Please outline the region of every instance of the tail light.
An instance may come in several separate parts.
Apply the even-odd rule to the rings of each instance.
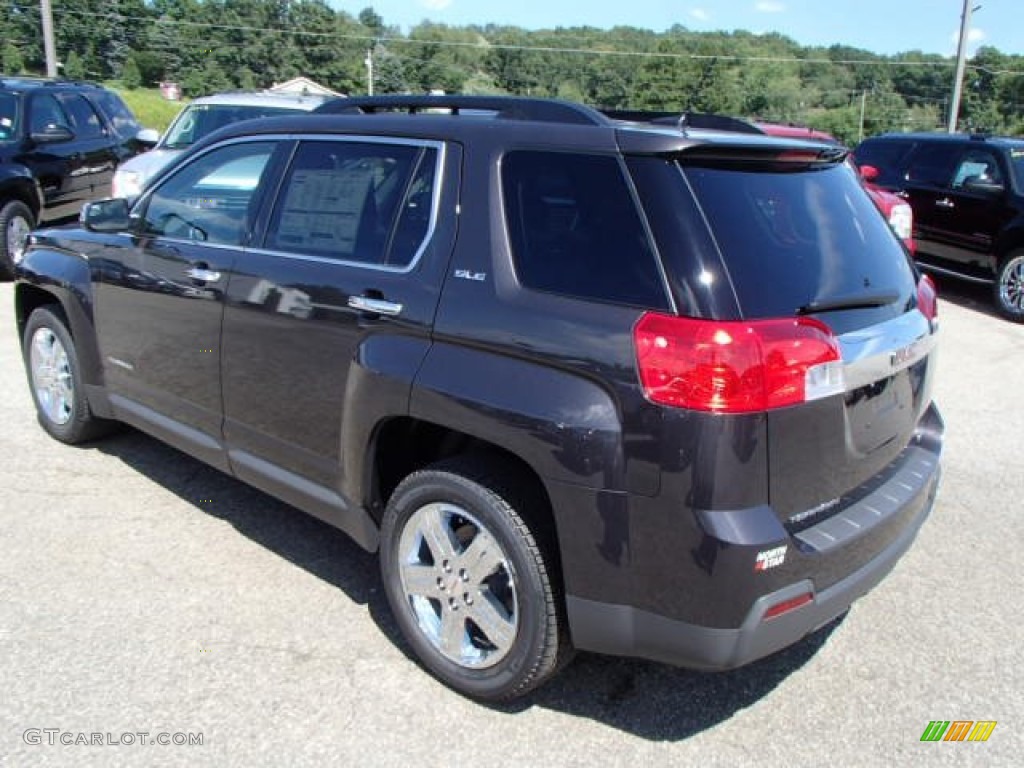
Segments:
[[[813,318],[804,317],[733,322],[721,322],[646,313],[634,328],[634,341],[641,383],[648,399],[663,405],[720,413],[747,413],[780,408],[822,398],[845,391],[842,362],[838,341],[827,325]]]
[[[929,321],[934,326],[937,320],[937,290],[934,282],[930,276],[926,275],[922,275],[917,286],[917,305],[919,310]]]
[[[896,234],[901,240],[908,241],[912,239],[913,225],[913,214],[911,206],[905,203],[894,204],[889,213],[888,219],[890,226]]]

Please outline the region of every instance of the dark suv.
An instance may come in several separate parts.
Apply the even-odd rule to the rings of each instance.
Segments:
[[[994,286],[993,298],[997,307],[1007,318],[1024,323],[1024,140],[975,135],[925,133],[921,134],[888,134],[867,139],[855,149],[855,160],[870,180],[908,200],[914,212],[914,236],[917,247],[916,259],[927,269]]]
[[[31,388],[43,429],[66,443],[95,437],[109,420],[125,421],[344,530],[380,558],[384,586],[401,631],[424,664],[445,683],[475,698],[519,696],[552,675],[573,647],[710,669],[733,668],[786,647],[835,617],[882,579],[908,547],[934,504],[943,426],[931,399],[936,335],[936,297],[871,203],[840,149],[792,140],[625,122],[567,102],[473,97],[403,97],[332,101],[329,114],[278,117],[231,126],[202,141],[154,178],[137,201],[111,200],[87,205],[81,229],[36,232],[19,269],[15,306]]]
[[[13,264],[20,256],[28,232],[38,224],[77,215],[85,201],[109,195],[113,173],[119,162],[151,146],[159,137],[154,131],[143,132],[132,113],[117,94],[95,84],[59,80],[0,76],[0,232],[0,279],[10,276]]]

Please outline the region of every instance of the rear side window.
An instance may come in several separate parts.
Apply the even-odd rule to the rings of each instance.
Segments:
[[[501,165],[506,219],[518,282],[531,289],[598,301],[661,309],[667,308],[666,295],[654,253],[617,159],[607,156],[525,151],[509,152]]]
[[[787,317],[813,306],[851,299],[886,298],[882,314],[899,314],[914,291],[915,282],[908,258],[860,185],[853,171],[842,163],[813,170],[783,171],[682,166],[682,171],[691,186],[718,245],[745,318]]]
[[[438,151],[435,147],[377,142],[305,141],[300,144],[282,183],[266,238],[266,248],[297,254],[380,265],[406,266],[412,262],[429,233]]]
[[[953,144],[941,143],[921,144],[910,158],[904,177],[906,181],[923,185],[944,187],[950,182],[953,172],[954,164],[960,153],[961,148]]]
[[[906,157],[914,147],[913,141],[895,141],[883,139],[870,139],[860,143],[853,155],[858,166],[870,165],[878,169],[879,173],[877,183],[888,185],[898,185],[902,180],[900,169]]]
[[[103,126],[99,116],[91,104],[83,96],[72,93],[67,93],[60,96],[60,100],[71,120],[71,127],[77,137],[82,139],[97,138],[103,136]]]

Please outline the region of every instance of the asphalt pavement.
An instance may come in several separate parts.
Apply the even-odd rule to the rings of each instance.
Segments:
[[[1021,765],[1024,742],[1024,541],[1021,500],[1024,495],[1024,417],[1018,408],[1024,377],[1024,328],[992,315],[985,291],[943,280],[937,399],[948,426],[943,481],[933,515],[894,572],[840,621],[780,654],[736,672],[703,674],[640,661],[582,655],[553,682],[513,706],[485,706],[463,698],[434,681],[411,660],[389,615],[374,558],[325,525],[131,429],[78,449],[49,439],[36,423],[13,326],[13,286],[0,283],[0,760],[3,766],[482,766],[768,766]],[[931,720],[997,721],[987,743],[921,742],[921,735]]]

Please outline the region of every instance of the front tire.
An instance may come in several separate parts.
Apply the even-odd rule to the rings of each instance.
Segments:
[[[381,527],[381,569],[388,600],[402,633],[423,664],[444,683],[463,694],[482,700],[506,700],[522,695],[550,678],[569,651],[552,570],[555,566],[522,516],[522,504],[509,478],[471,461],[455,458],[409,475],[392,494]]]
[[[40,307],[33,311],[26,325],[23,344],[24,357],[30,386],[40,425],[55,439],[68,444],[77,444],[97,437],[108,429],[109,423],[94,417],[88,405],[74,343],[59,309],[55,307]]]
[[[1000,263],[994,288],[994,297],[997,308],[1007,318],[1016,322],[1024,322],[1024,250],[1017,250],[1007,255]]]
[[[30,208],[19,200],[11,200],[0,208],[0,272],[0,278],[8,278],[13,277],[14,263],[20,259],[26,245],[29,232],[35,227],[35,218]]]

